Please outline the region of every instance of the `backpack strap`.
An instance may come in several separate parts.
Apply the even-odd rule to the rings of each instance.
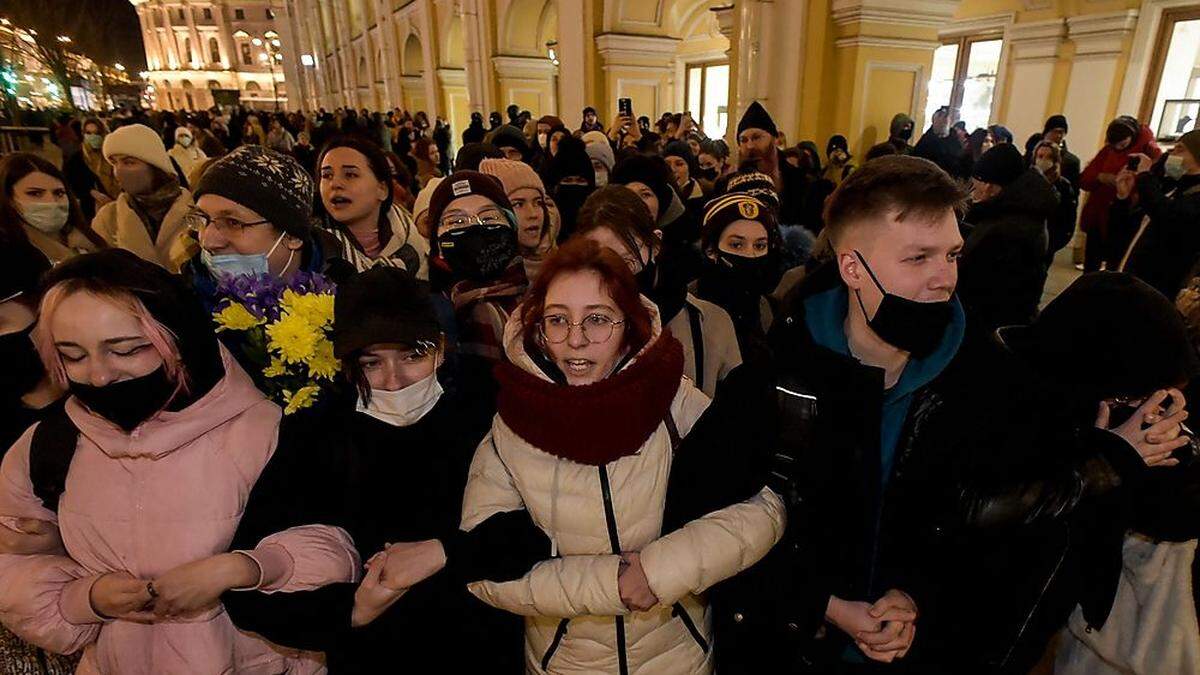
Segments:
[[[672,454],[676,451],[681,442],[681,437],[672,414],[669,409],[663,421],[667,428],[670,439]]]
[[[48,510],[57,512],[59,499],[64,491],[67,474],[76,449],[80,433],[65,411],[64,405],[60,400],[35,428],[31,443],[29,462],[29,475],[34,493]]]
[[[700,308],[693,305],[685,299],[684,308],[688,315],[695,365],[696,387],[703,391],[705,380],[704,365],[705,359],[704,354],[703,333]]]

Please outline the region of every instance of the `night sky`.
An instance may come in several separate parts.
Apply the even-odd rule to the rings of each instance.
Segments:
[[[72,38],[76,49],[97,61],[109,64],[120,61],[132,74],[146,69],[145,54],[136,12],[128,0],[0,0],[0,15],[6,16],[19,25],[36,28],[40,32],[45,28],[51,28]]]

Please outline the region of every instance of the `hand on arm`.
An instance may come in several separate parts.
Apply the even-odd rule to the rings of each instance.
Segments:
[[[236,553],[225,553],[176,567],[155,579],[152,587],[156,595],[154,603],[154,614],[160,618],[190,615],[214,607],[219,603],[221,594],[231,589],[250,587],[258,582],[260,575],[258,565],[248,556]]]
[[[395,591],[400,591],[411,587],[429,578],[444,568],[447,562],[447,556],[441,541],[434,539],[417,542],[408,542],[389,544],[381,554],[383,569],[378,584]]]
[[[658,604],[659,600],[650,587],[644,570],[641,564],[639,552],[627,552],[622,554],[622,560],[618,576],[618,589],[621,600],[631,611],[646,611]]]
[[[154,617],[149,610],[154,598],[149,589],[149,581],[136,578],[126,572],[111,572],[100,577],[92,584],[89,594],[90,603],[96,614],[104,618],[148,622],[152,621]]]

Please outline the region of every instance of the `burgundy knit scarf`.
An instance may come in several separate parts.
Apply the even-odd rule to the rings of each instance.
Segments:
[[[499,383],[498,412],[505,423],[521,438],[542,451],[583,464],[600,466],[625,456],[635,454],[666,417],[680,385],[683,368],[683,351],[679,341],[665,331],[658,339],[622,371],[591,385],[569,386],[549,382],[506,362],[496,366],[495,373]]]

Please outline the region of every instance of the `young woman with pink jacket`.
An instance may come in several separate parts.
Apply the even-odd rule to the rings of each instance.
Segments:
[[[310,655],[285,650],[235,628],[218,601],[222,592],[239,588],[300,589],[314,576],[354,579],[360,563],[340,530],[318,527],[300,528],[276,536],[325,541],[320,559],[280,555],[269,540],[250,553],[227,552],[250,490],[275,449],[281,411],[263,396],[215,338],[208,315],[177,278],[121,249],[74,258],[48,274],[35,340],[47,371],[71,392],[62,411],[26,431],[0,463],[0,526],[29,535],[22,549],[44,551],[30,556],[0,551],[0,622],[25,640],[56,653],[83,653],[78,673],[114,675],[320,673],[324,668]]]

